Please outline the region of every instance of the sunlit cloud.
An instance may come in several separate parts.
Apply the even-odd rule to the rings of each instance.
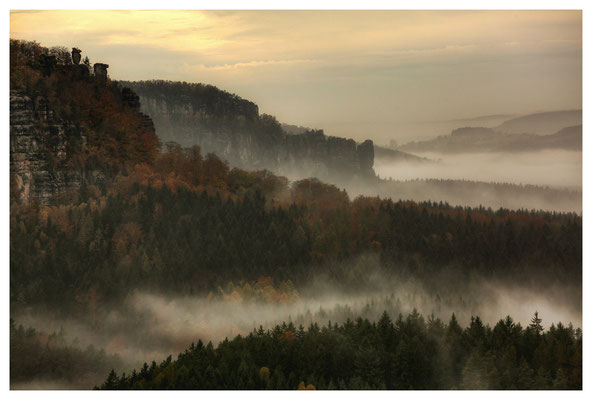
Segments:
[[[516,114],[541,110],[581,108],[582,15],[581,11],[203,11],[195,10],[137,11],[81,10],[17,11],[10,13],[10,36],[17,39],[36,40],[45,46],[78,47],[95,62],[108,62],[113,79],[166,79],[211,83],[256,101],[262,111],[274,114],[281,120],[302,125],[330,126],[343,119],[365,121],[431,120],[499,113]],[[349,123],[347,132],[330,132],[362,138],[369,135],[378,139],[390,133],[369,127],[356,131]]]
[[[319,63],[315,60],[306,60],[297,59],[293,60],[258,60],[246,62],[238,62],[233,64],[213,65],[207,65],[201,64],[189,67],[189,69],[198,70],[227,71],[235,71],[247,68],[254,68],[268,66],[288,66]]]

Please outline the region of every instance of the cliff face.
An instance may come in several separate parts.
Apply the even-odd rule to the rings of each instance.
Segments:
[[[47,99],[40,97],[34,100],[16,91],[11,91],[10,96],[10,169],[13,187],[21,201],[27,202],[34,198],[44,203],[48,203],[51,197],[64,193],[70,189],[79,187],[81,182],[81,176],[80,172],[57,167],[66,159],[68,151],[77,146],[85,146],[86,140],[83,129],[79,126],[67,121],[61,121],[56,118]]]
[[[152,163],[158,155],[160,144],[151,119],[140,112],[139,98],[131,89],[123,89],[109,78],[107,72],[108,65],[100,63],[94,64],[94,75],[90,73],[90,62],[81,64],[80,49],[73,48],[71,53],[63,48],[44,48],[37,43],[10,39],[10,190],[11,200],[26,202],[33,200],[45,203],[85,200],[89,192],[76,190],[84,183],[95,187],[87,188],[93,192],[106,189],[105,180],[113,178],[140,163]]]
[[[315,177],[340,181],[357,177],[364,178],[373,178],[374,151],[372,141],[368,140],[358,145],[354,140],[327,136],[321,130],[292,135],[286,133],[274,118],[266,115],[259,115],[257,106],[249,101],[209,86],[156,81],[158,82],[124,82],[140,95],[141,111],[152,118],[157,134],[163,142],[174,141],[185,147],[199,144],[203,154],[213,152],[234,166],[246,169],[266,169],[291,178]]]
[[[12,193],[24,204],[34,200],[47,205],[59,200],[62,196],[75,196],[82,183],[99,186],[108,178],[110,172],[99,166],[89,166],[87,159],[96,159],[97,146],[93,149],[95,153],[89,152],[89,132],[80,123],[57,117],[51,102],[46,97],[38,96],[33,99],[18,90],[10,90],[10,169]],[[154,123],[148,116],[139,112],[139,97],[130,89],[123,89],[120,95],[122,103],[132,110],[132,114],[142,127],[154,133]],[[95,104],[95,108],[106,104]]]

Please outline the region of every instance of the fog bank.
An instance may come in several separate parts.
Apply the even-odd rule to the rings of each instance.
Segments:
[[[418,153],[417,155],[440,161],[436,163],[392,163],[379,158],[375,160],[374,168],[379,177],[399,180],[418,179],[459,179],[489,182],[502,182],[518,184],[526,184],[564,188],[582,188],[582,153],[576,151],[554,150],[544,150],[546,151],[523,153],[476,153],[466,154]]]
[[[480,316],[483,321],[493,327],[499,320],[509,315],[524,327],[528,325],[535,311],[539,312],[545,329],[559,322],[581,328],[581,287],[530,287],[522,283],[514,285],[472,277],[463,281],[453,274],[442,273],[443,278],[426,285],[413,278],[393,275],[387,278],[383,272],[369,270],[363,287],[355,290],[337,286],[321,276],[300,292],[299,300],[289,304],[280,303],[264,304],[236,299],[232,300],[202,296],[170,296],[140,291],[132,292],[118,309],[105,310],[94,320],[56,318],[31,308],[26,311],[12,316],[18,323],[47,332],[65,330],[68,337],[83,348],[90,344],[103,348],[108,354],[117,353],[123,360],[128,369],[140,369],[144,362],[161,361],[170,354],[174,357],[194,342],[201,340],[205,343],[211,340],[215,346],[224,339],[247,334],[261,326],[265,329],[273,328],[277,324],[293,322],[296,327],[302,324],[305,328],[315,322],[322,326],[329,322],[340,323],[360,317],[375,320],[386,310],[394,321],[400,313],[404,316],[415,309],[426,318],[432,314],[447,323],[454,312],[462,326],[467,326],[472,316]],[[49,382],[21,383],[17,386],[24,388],[57,388],[60,384]]]

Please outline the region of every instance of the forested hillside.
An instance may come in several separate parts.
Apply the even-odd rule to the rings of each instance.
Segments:
[[[554,188],[546,186],[517,184],[496,182],[485,182],[469,180],[447,179],[434,179],[388,180],[384,179],[374,186],[377,194],[383,198],[404,199],[412,199],[419,202],[436,199],[456,205],[461,204],[467,206],[477,207],[481,206],[494,209],[504,208],[509,209],[544,210],[582,213],[582,191],[576,188],[572,189]]]
[[[535,314],[530,325],[524,328],[509,317],[500,321],[492,328],[476,317],[463,330],[453,314],[447,325],[432,316],[426,319],[415,311],[405,317],[400,316],[393,322],[386,311],[376,323],[360,318],[354,321],[320,327],[314,323],[306,329],[285,323],[270,330],[259,329],[248,335],[224,341],[215,348],[210,342],[206,345],[199,341],[180,354],[174,362],[170,356],[160,363],[145,364],[140,370],[119,375],[113,370],[100,389],[280,389],[327,390],[355,389],[498,389],[528,390],[533,389],[582,389],[582,338],[580,330],[558,324],[550,327],[544,333],[541,319]]]
[[[581,278],[581,218],[572,214],[455,208],[441,204],[404,202],[361,197],[351,201],[345,191],[313,179],[299,181],[289,186],[287,180],[264,172],[247,172],[230,168],[214,156],[202,157],[197,146],[188,151],[173,147],[158,157],[153,165],[140,164],[127,176],[120,175],[105,192],[94,186],[81,186],[77,201],[59,206],[25,205],[13,204],[11,216],[11,303],[16,306],[39,303],[59,305],[75,304],[74,299],[92,292],[105,301],[115,301],[134,286],[173,292],[206,291],[233,278],[254,279],[261,275],[300,281],[325,262],[343,260],[367,252],[378,252],[384,264],[421,273],[444,266],[511,279],[528,278],[543,281],[548,277],[565,282],[578,282]]]

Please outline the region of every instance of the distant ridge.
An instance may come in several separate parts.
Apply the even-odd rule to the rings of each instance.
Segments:
[[[535,151],[549,149],[582,151],[582,123],[578,124],[562,126],[550,134],[520,133],[502,133],[498,128],[466,127],[455,129],[448,135],[443,135],[430,140],[406,143],[397,149],[416,153],[427,152],[454,153],[477,152],[494,152],[498,151],[511,152],[518,152]],[[553,119],[548,115],[541,117],[528,116],[516,123],[509,121],[507,126],[512,127],[528,125],[528,121],[537,121]],[[574,118],[564,116],[560,118],[562,122],[571,122]],[[556,126],[559,120],[555,119],[555,125],[550,125]]]
[[[496,130],[502,133],[509,134],[528,133],[542,135],[552,134],[566,127],[578,125],[582,125],[582,109],[578,110],[554,111],[531,114],[511,119],[494,128]]]
[[[424,163],[432,163],[437,161],[432,160],[428,158],[418,156],[405,152],[398,150],[375,145],[374,150],[375,160],[379,160],[389,162],[401,162]]]

